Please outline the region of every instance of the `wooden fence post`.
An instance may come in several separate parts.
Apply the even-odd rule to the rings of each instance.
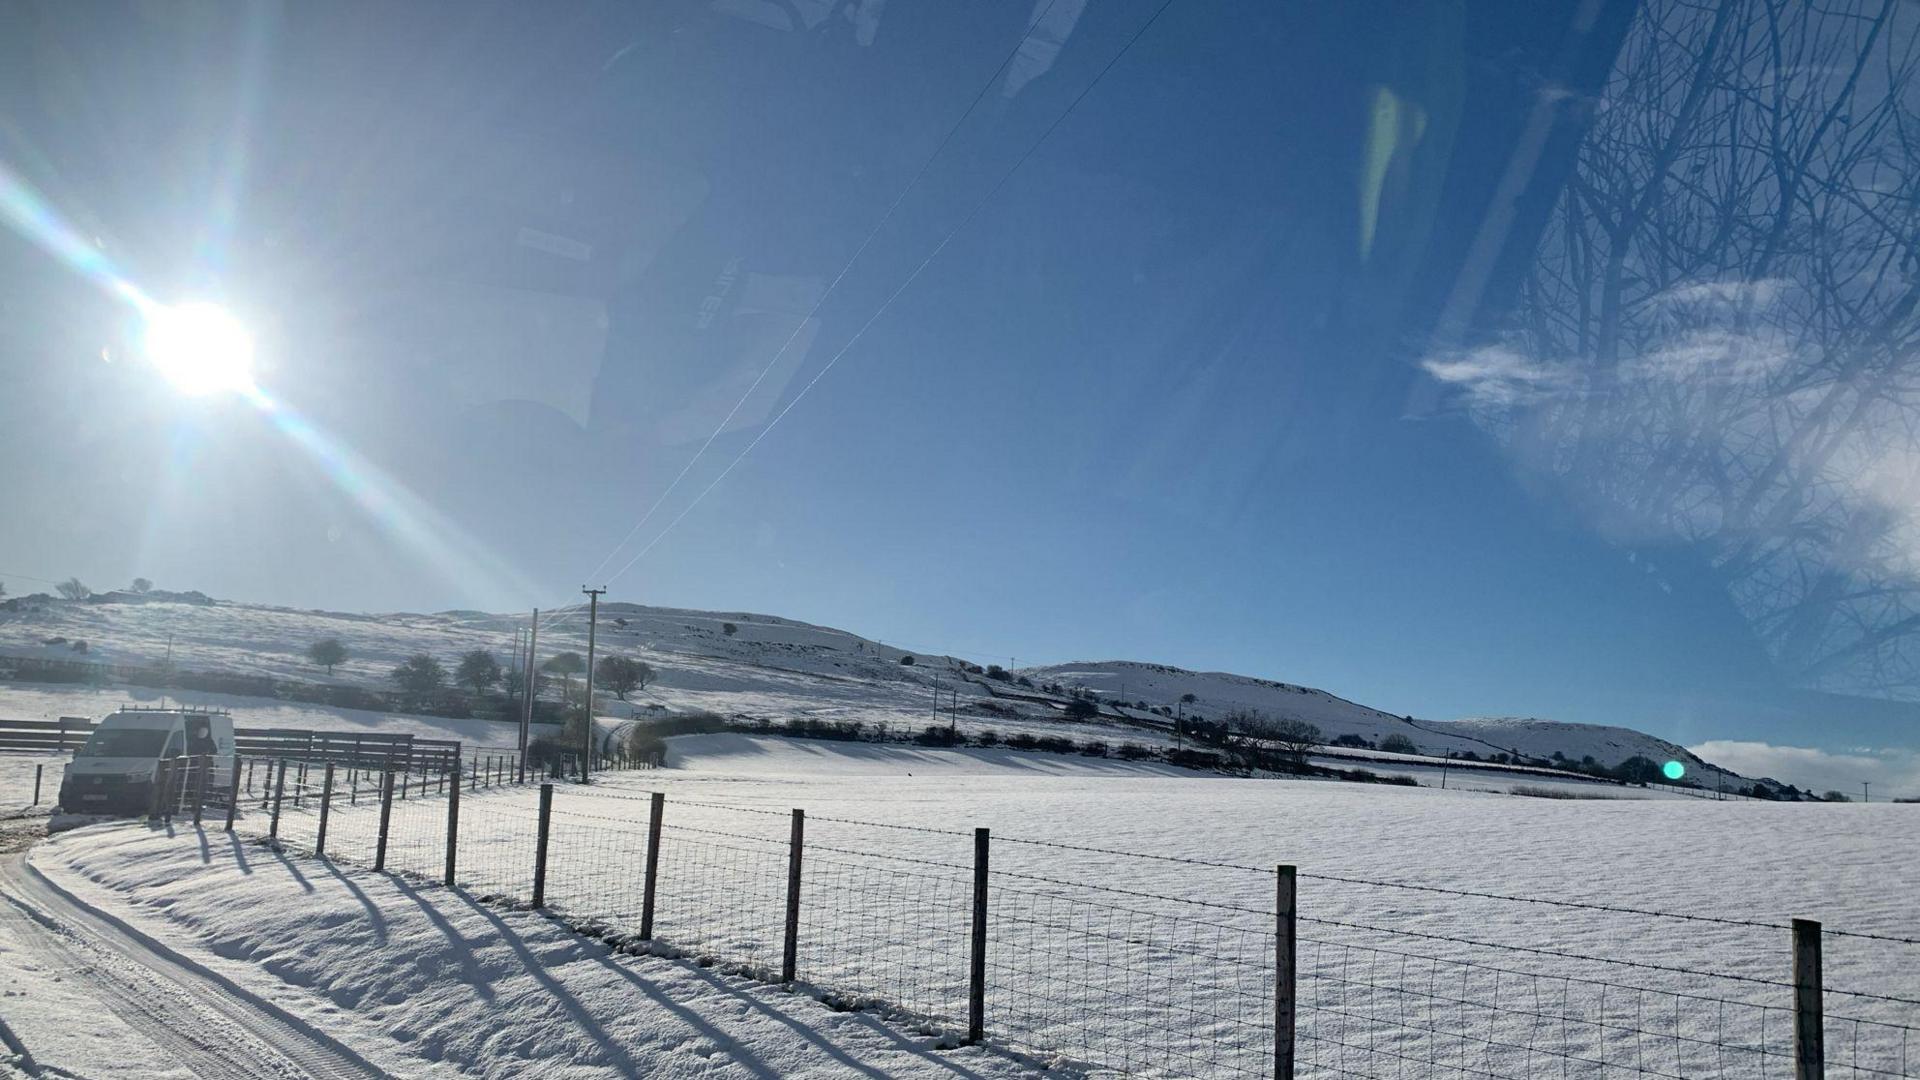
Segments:
[[[804,829],[804,809],[794,808],[792,812],[782,968],[782,982],[790,984],[796,978],[797,949]]]
[[[1291,865],[1279,865],[1276,874],[1276,911],[1274,1080],[1291,1080],[1295,1075],[1295,1030],[1297,1001],[1296,984],[1296,868]]]
[[[231,772],[229,796],[226,810],[225,831],[229,833],[234,832],[234,826],[240,794],[239,788],[241,775],[240,757],[236,752]]]
[[[283,757],[279,763],[272,799],[270,831],[269,838],[277,841],[278,826],[280,821],[286,779],[287,763]]]
[[[394,773],[390,764],[383,772],[381,805],[375,852],[374,872],[383,872],[388,844],[389,828],[394,792]]]
[[[169,764],[168,760],[162,759],[155,764],[150,792],[150,801],[148,817],[150,822],[160,818],[164,795],[165,779]]]
[[[193,769],[193,788],[192,823],[197,829],[202,825],[204,800],[211,766],[211,758],[205,755],[200,755],[195,758],[197,763]]]
[[[447,821],[444,885],[449,888],[454,887],[456,871],[458,824],[460,794],[461,762],[455,757],[447,774],[449,797]]]
[[[315,854],[316,859],[324,857],[335,771],[334,763],[330,761],[325,764],[318,821]]]
[[[645,864],[641,926],[639,936],[641,940],[652,940],[659,851],[664,803],[664,793],[654,792],[651,798],[651,806],[648,847]]]
[[[1795,1080],[1821,1080],[1824,1076],[1824,1046],[1821,953],[1821,922],[1797,918],[1792,920],[1793,970],[1795,989]]]
[[[42,782],[43,764],[36,764],[33,804],[37,806],[40,800]]]
[[[990,835],[988,828],[976,828],[970,965],[969,970],[968,1029],[967,1042],[975,1045],[984,1039],[984,1021],[988,902]]]
[[[532,907],[537,910],[543,908],[553,790],[551,783],[542,783],[540,790],[532,899]]]

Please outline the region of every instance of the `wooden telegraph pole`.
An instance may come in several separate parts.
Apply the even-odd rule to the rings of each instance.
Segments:
[[[598,598],[608,590],[604,587],[596,589],[583,587],[582,592],[590,597],[589,641],[586,662],[583,735],[581,767],[581,778],[583,783],[588,780],[593,744],[593,691]]]
[[[537,651],[538,608],[534,608],[525,655],[525,690],[518,739],[519,762],[517,776],[519,783],[526,783],[526,759],[530,737],[530,725],[533,713],[533,703],[537,685],[535,666]]]

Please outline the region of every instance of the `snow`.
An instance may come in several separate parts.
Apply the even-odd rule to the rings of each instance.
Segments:
[[[192,839],[127,824],[65,833],[34,850],[33,865],[61,886],[134,924],[176,951],[317,1024],[355,1049],[405,1061],[396,1075],[610,1077],[1030,1076],[1021,1062],[982,1048],[933,1049],[935,1039],[891,1027],[870,1013],[836,1011],[809,997],[667,958],[620,955],[538,913],[490,907],[460,893],[217,840],[206,848]],[[83,1045],[35,1027],[27,1041],[42,1065],[107,1076],[116,1051],[143,1064],[152,1057],[109,1045]],[[49,995],[43,1016],[85,1015],[86,1003]]]
[[[238,727],[360,731],[459,741],[470,747],[502,749],[517,745],[517,731],[512,724],[475,718],[461,719],[353,709],[248,696],[176,690],[161,691],[137,686],[93,688],[60,684],[0,683],[0,713],[12,719],[52,719],[62,716],[82,716],[96,720],[122,707],[192,706],[230,710]],[[559,730],[556,724],[535,725],[533,737]]]
[[[1142,1046],[1124,1041],[1131,1024],[1159,1031],[1184,1010],[1222,1018],[1216,1026],[1167,1036],[1174,1072],[1215,1076],[1258,1064],[1271,985],[1258,977],[1271,948],[1273,865],[1299,866],[1301,916],[1375,930],[1311,924],[1303,992],[1323,1033],[1353,1009],[1383,1017],[1406,1014],[1408,986],[1496,969],[1512,972],[1458,991],[1485,1014],[1446,1021],[1501,1032],[1517,1013],[1510,995],[1553,994],[1557,1010],[1673,1009],[1695,993],[1730,1002],[1730,1014],[1692,1011],[1665,1048],[1667,1073],[1698,1073],[1695,1038],[1775,1038],[1755,1026],[1788,992],[1788,917],[1816,917],[1831,929],[1916,936],[1911,896],[1920,872],[1908,807],[1659,800],[1569,801],[1300,779],[1239,779],[1070,756],[892,747],[722,734],[673,739],[667,769],[609,774],[589,788],[557,786],[547,900],[556,909],[630,933],[636,925],[650,792],[666,793],[657,932],[665,944],[762,974],[777,967],[789,809],[805,808],[809,850],[799,977],[828,991],[889,1003],[950,1031],[961,1006],[973,827],[990,826],[993,838],[991,1030],[1021,1049],[1109,1067],[1140,1065]],[[530,888],[535,791],[505,788],[462,796],[459,874],[468,889],[524,896]],[[1887,944],[1829,935],[1825,960],[1829,986],[1907,998],[1920,997],[1920,975]],[[444,854],[445,801],[418,798],[395,808],[389,868],[437,879]],[[1749,919],[1760,927],[1702,923],[1393,888],[1368,881]],[[364,802],[332,821],[328,847],[337,859],[367,859],[376,817]],[[1834,995],[1829,1015],[1917,1025],[1913,1008]],[[313,813],[288,809],[280,836],[296,849],[312,846]],[[1379,1019],[1348,1037],[1414,1038]],[[1600,979],[1613,990],[1585,1003],[1570,979]],[[1862,1037],[1848,1052],[1884,1064],[1885,1043]],[[1381,976],[1380,963],[1428,966]]]
[[[60,966],[24,948],[21,921],[29,917],[0,897],[0,1077],[60,1076],[51,1069],[99,1080],[191,1080],[193,1073],[183,1068],[165,1066],[155,1046],[98,1005]]]
[[[1253,709],[1274,720],[1296,719],[1317,725],[1329,740],[1351,733],[1375,742],[1395,733],[1410,739],[1423,753],[1471,752],[1481,757],[1498,752],[1548,760],[1556,750],[1575,763],[1588,756],[1609,767],[1638,754],[1659,763],[1677,759],[1692,778],[1710,790],[1725,782],[1728,789],[1747,787],[1751,781],[1713,766],[1677,744],[1626,728],[1522,718],[1470,718],[1442,721],[1396,716],[1308,687],[1220,672],[1195,672],[1169,666],[1126,661],[1055,665],[1022,669],[1021,673],[1042,684],[1057,683],[1093,691],[1107,701],[1175,703],[1188,693],[1196,697],[1184,709],[1215,720],[1236,709]]]
[[[40,808],[45,811],[56,801],[68,756],[50,753],[0,752],[0,814],[12,813],[32,805],[36,769],[41,771]]]
[[[1110,704],[1119,700],[1177,709],[1188,692],[1198,700],[1185,708],[1214,719],[1235,708],[1253,708],[1272,718],[1298,718],[1318,725],[1329,739],[1355,733],[1376,742],[1392,732],[1405,735],[1425,752],[1519,753],[1545,759],[1557,749],[1575,761],[1588,754],[1607,766],[1639,753],[1658,762],[1680,760],[1704,787],[1746,787],[1750,781],[1715,770],[1681,747],[1629,729],[1514,719],[1408,720],[1309,687],[1218,672],[1197,672],[1128,660],[1021,668],[1033,682],[1092,690],[1109,706],[1097,721],[1068,724],[1060,714],[1063,698],[969,675],[957,658],[908,653],[849,632],[767,615],[694,611],[615,603],[602,605],[598,644],[601,655],[622,654],[646,661],[660,672],[658,681],[623,704],[604,696],[597,707],[608,715],[706,710],[730,716],[858,722],[904,732],[950,721],[959,731],[1046,734],[1163,746],[1174,742],[1167,717]],[[505,659],[526,616],[465,611],[360,615],[226,603],[83,603],[20,600],[0,616],[0,656],[78,658],[68,647],[43,645],[51,637],[88,640],[87,659],[150,664],[169,656],[180,668],[268,675],[276,678],[382,686],[391,667],[413,653],[428,652],[450,663],[460,652],[487,647]],[[450,722],[275,703],[285,726],[373,725],[474,741],[495,736]],[[102,699],[120,696],[156,697],[155,692],[124,688],[89,699],[81,688],[7,688],[0,683],[0,710],[40,716],[77,709],[97,716]],[[542,615],[541,657],[586,649],[585,614],[570,610]],[[350,653],[331,678],[305,660],[306,646],[327,635],[342,639]]]

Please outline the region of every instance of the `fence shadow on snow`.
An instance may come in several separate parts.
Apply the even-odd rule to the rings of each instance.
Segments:
[[[1534,898],[1212,861],[680,799],[637,790],[616,772],[594,784],[517,785],[502,772],[417,778],[356,771],[350,776],[262,761],[228,827],[287,847],[553,912],[622,946],[687,957],[759,979],[793,984],[841,1007],[871,1008],[952,1043],[983,1040],[1067,1068],[1167,1076],[1458,1078],[1920,1077],[1920,1000],[1902,996],[1920,951],[1916,938]],[[191,784],[166,802],[190,814]]]

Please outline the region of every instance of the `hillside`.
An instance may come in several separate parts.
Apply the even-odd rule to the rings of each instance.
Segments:
[[[609,715],[705,709],[731,716],[858,722],[912,731],[936,722],[966,732],[1058,732],[1070,694],[1085,691],[1103,704],[1098,718],[1071,723],[1081,737],[1169,745],[1176,737],[1161,709],[1216,719],[1235,709],[1255,709],[1270,717],[1311,721],[1331,739],[1354,734],[1374,744],[1391,733],[1408,737],[1423,753],[1587,757],[1609,767],[1635,755],[1682,762],[1704,787],[1746,787],[1751,781],[1714,768],[1672,743],[1630,729],[1526,719],[1427,720],[1394,716],[1314,688],[1234,674],[1124,661],[1035,666],[1012,673],[1032,686],[986,679],[956,658],[910,654],[840,629],[748,612],[712,612],[612,603],[601,606],[599,652],[640,658],[659,670],[659,679],[625,703],[603,700],[601,711]],[[467,649],[489,648],[506,663],[527,617],[470,611],[371,615],[293,609],[208,600],[139,599],[118,594],[81,603],[31,595],[0,603],[0,657],[149,665],[168,659],[180,669],[239,673],[325,684],[381,686],[394,665],[411,654],[428,652],[449,665]],[[586,651],[585,614],[572,610],[542,616],[539,656]],[[69,690],[18,683],[0,706],[31,715],[57,712]],[[309,644],[330,635],[345,643],[349,657],[330,674],[305,659]]]
[[[1127,660],[1037,666],[1020,672],[1036,682],[1082,688],[1113,702],[1180,703],[1187,712],[1215,718],[1237,709],[1253,709],[1275,719],[1296,719],[1317,725],[1329,739],[1352,734],[1376,743],[1390,734],[1401,734],[1427,754],[1472,753],[1482,757],[1497,753],[1550,760],[1556,752],[1575,763],[1586,756],[1610,767],[1638,754],[1657,762],[1681,761],[1691,778],[1706,788],[1746,788],[1753,781],[1708,763],[1677,744],[1629,728],[1517,718],[1471,718],[1443,721],[1396,716],[1310,687],[1222,672],[1200,672]]]

